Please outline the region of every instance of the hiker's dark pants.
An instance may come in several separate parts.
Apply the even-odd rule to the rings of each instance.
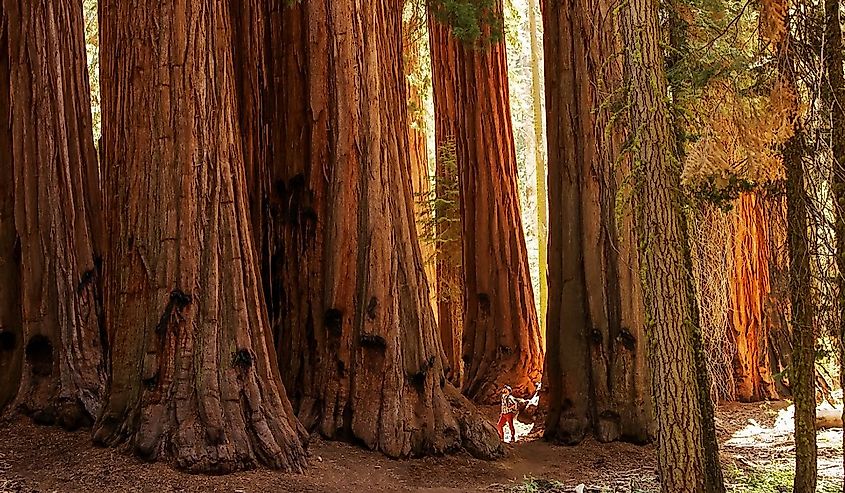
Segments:
[[[501,415],[497,424],[498,434],[499,432],[500,439],[504,440],[504,425],[507,423],[509,427],[511,435],[511,441],[515,441],[515,430],[514,426],[513,421],[515,414],[513,413],[506,413]]]

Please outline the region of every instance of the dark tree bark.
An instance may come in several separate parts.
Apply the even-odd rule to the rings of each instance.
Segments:
[[[443,353],[434,320],[416,232],[412,199],[407,127],[407,101],[402,60],[402,1],[388,0],[361,4],[348,0],[306,0],[288,8],[276,7],[271,13],[271,35],[276,49],[272,58],[273,128],[280,133],[271,136],[273,236],[277,240],[273,279],[280,287],[271,306],[282,371],[302,423],[329,438],[353,440],[392,457],[442,453],[464,447],[477,456],[494,457],[502,452],[495,430],[445,378]]]
[[[792,365],[790,375],[791,390],[795,407],[795,432],[796,466],[793,492],[815,492],[817,475],[816,465],[817,455],[815,421],[816,408],[815,393],[815,355],[814,312],[812,298],[806,294],[812,292],[808,235],[807,230],[807,199],[804,184],[803,160],[806,151],[802,129],[798,127],[784,150],[784,162],[786,169],[786,181],[790,287],[790,296],[792,311]]]
[[[134,453],[144,458],[166,460],[192,472],[227,472],[261,465],[297,471],[305,466],[305,431],[294,416],[279,375],[264,306],[249,223],[244,160],[233,57],[233,25],[227,1],[145,1],[133,3],[109,0],[100,3],[104,161],[109,238],[106,317],[112,328],[112,377],[108,397],[95,429],[95,441],[109,446],[127,441]]]
[[[698,309],[692,288],[691,267],[681,192],[677,142],[671,130],[669,112],[666,104],[667,84],[658,18],[659,4],[645,0],[633,0],[620,9],[624,66],[628,92],[629,124],[637,143],[632,147],[636,204],[636,224],[645,302],[653,391],[658,427],[658,466],[663,492],[720,493],[725,491],[718,457],[709,391],[701,382],[703,357],[698,324]]]
[[[0,176],[4,177],[0,182],[0,411],[1,413],[16,395],[20,382],[21,363],[23,355],[23,337],[20,304],[20,244],[15,227],[14,218],[14,169],[12,160],[11,109],[10,101],[11,93],[8,35],[8,28],[4,5],[0,1]]]
[[[267,172],[267,138],[264,126],[265,116],[265,107],[263,99],[267,86],[265,64],[265,32],[268,2],[264,0],[229,0],[232,19],[232,54],[237,100],[237,111],[243,146],[243,155],[250,217],[255,247],[260,252],[266,245],[266,224],[262,190],[266,190],[269,186]],[[263,273],[265,269],[258,269]]]
[[[756,193],[744,193],[735,203],[735,208],[731,218],[733,229],[731,236],[733,268],[729,275],[730,323],[730,338],[735,350],[733,361],[736,399],[743,402],[752,402],[779,398],[772,375],[768,349],[769,327],[773,321],[767,320],[766,305],[771,289],[769,268],[771,254],[767,214],[771,211],[766,207],[765,200]]]
[[[462,343],[462,356],[465,366],[464,393],[474,399],[486,402],[497,402],[499,389],[505,384],[511,385],[516,393],[531,395],[542,374],[543,348],[535,308],[519,205],[516,162],[510,112],[505,43],[497,40],[489,46],[475,46],[463,43],[454,37],[449,26],[432,19],[429,25],[430,31],[437,145],[439,149],[453,141],[460,186],[464,320]],[[497,1],[495,14],[501,18],[502,3]]]
[[[815,306],[812,294],[812,279],[808,227],[807,193],[805,188],[804,161],[808,151],[801,121],[797,111],[790,116],[794,126],[794,134],[786,143],[783,150],[783,159],[786,177],[786,223],[789,271],[789,294],[791,309],[792,347],[792,365],[790,369],[790,385],[795,409],[794,413],[796,466],[793,487],[795,493],[815,492],[817,479],[817,451],[815,421],[816,410],[815,373]],[[786,21],[786,35],[777,43],[780,74],[793,91],[798,95],[794,55],[792,51],[793,38],[789,30],[791,18]]]
[[[836,259],[839,275],[837,279],[838,287],[839,320],[838,337],[840,356],[840,386],[845,389],[845,74],[843,74],[843,49],[840,0],[825,0],[825,67],[827,72],[829,87],[825,92],[831,109],[831,141],[833,162],[832,185],[833,196],[835,203],[835,215]],[[845,421],[845,409],[841,418]],[[843,491],[845,491],[845,481],[843,481]],[[843,429],[843,438],[845,438],[845,429]],[[843,465],[845,465],[845,456],[843,456]]]
[[[49,424],[56,423],[70,429],[90,424],[99,411],[105,377],[99,316],[98,257],[101,250],[101,214],[98,170],[93,142],[81,3],[67,2],[5,0],[2,5],[8,18],[8,39],[12,152],[11,157],[14,192],[15,229],[19,240],[20,267],[19,296],[22,329],[14,350],[24,351],[18,390],[12,407],[32,416],[38,422]]]
[[[638,259],[631,214],[617,215],[616,200],[631,169],[628,160],[620,158],[623,138],[621,124],[611,124],[611,94],[621,86],[622,63],[612,58],[619,48],[610,3],[588,4],[569,0],[545,4],[544,17],[547,111],[549,142],[550,239],[549,288],[551,300],[547,327],[548,349],[545,375],[549,383],[549,410],[546,426],[546,436],[567,443],[579,443],[591,429],[601,441],[623,439],[639,442],[649,441],[656,432],[649,387],[642,291],[638,276]],[[629,191],[623,200],[631,200]]]

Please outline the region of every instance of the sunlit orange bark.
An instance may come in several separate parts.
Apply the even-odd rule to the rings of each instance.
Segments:
[[[731,309],[731,329],[729,333],[736,351],[734,355],[734,376],[737,400],[747,402],[776,398],[777,394],[771,374],[767,344],[768,334],[766,318],[766,303],[770,288],[769,261],[769,229],[763,202],[755,193],[745,193],[737,201],[732,215],[733,229],[733,267],[729,282]]]

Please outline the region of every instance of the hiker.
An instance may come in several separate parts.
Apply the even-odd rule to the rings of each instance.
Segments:
[[[515,442],[516,440],[515,430],[513,421],[518,409],[518,403],[516,399],[512,394],[512,388],[508,385],[504,385],[501,392],[502,396],[501,401],[501,413],[500,418],[497,424],[497,429],[501,440],[504,441],[504,425],[507,423],[509,427],[511,435],[511,442]]]

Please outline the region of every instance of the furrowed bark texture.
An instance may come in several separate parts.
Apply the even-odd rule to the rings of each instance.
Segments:
[[[278,268],[273,275],[281,287],[272,308],[281,368],[302,423],[329,438],[353,440],[392,457],[444,453],[463,446],[477,456],[494,457],[502,452],[496,431],[444,377],[444,357],[431,307],[416,230],[412,199],[407,121],[407,101],[402,60],[402,1],[389,0],[360,4],[350,0],[309,0],[271,12],[271,31],[276,49],[272,61],[273,87],[275,129],[285,132],[271,138],[273,165],[273,235],[282,239],[276,247],[284,252],[272,262]]]
[[[650,0],[634,0],[619,10],[629,104],[629,125],[636,138],[633,153],[636,195],[636,222],[645,304],[654,401],[658,426],[658,468],[663,491],[667,493],[693,492],[697,493],[724,492],[724,487],[719,464],[706,449],[712,446],[707,413],[707,388],[701,390],[698,376],[701,347],[696,341],[698,309],[693,295],[684,216],[680,191],[680,170],[666,102],[667,86],[658,20],[658,3]]]
[[[267,221],[263,201],[263,190],[268,189],[267,162],[267,139],[264,114],[265,110],[263,98],[267,87],[265,64],[265,26],[268,2],[264,0],[229,0],[232,16],[232,55],[235,81],[238,118],[242,141],[243,155],[250,220],[256,250],[260,252],[266,248],[267,236],[265,229]],[[266,269],[262,265],[260,270],[263,275]]]
[[[436,153],[435,174],[435,233],[437,241],[436,259],[437,317],[440,336],[445,351],[447,364],[447,376],[459,389],[462,385],[466,367],[463,358],[463,337],[465,321],[463,301],[464,285],[460,191],[458,172],[457,119],[454,115],[462,108],[448,94],[449,88],[437,80],[438,76],[433,74],[432,82],[435,106],[435,149]],[[451,75],[456,69],[456,60],[447,58],[452,53],[448,45],[437,44],[443,40],[436,30],[445,30],[429,11],[428,20],[429,44],[432,65],[439,58],[447,59],[446,70]],[[438,69],[432,67],[433,73]],[[440,58],[435,53],[441,53]]]
[[[15,227],[14,218],[14,169],[12,159],[11,110],[10,103],[11,91],[7,19],[4,5],[0,1],[0,176],[4,177],[0,182],[0,413],[16,395],[20,382],[21,363],[23,356],[23,328],[21,322],[20,297],[20,244]]]
[[[5,174],[3,179],[14,182],[14,225],[19,239],[20,271],[19,297],[22,329],[14,344],[24,350],[18,390],[12,408],[30,415],[39,423],[56,424],[71,429],[90,424],[99,411],[105,377],[99,314],[98,271],[101,237],[99,177],[93,142],[81,3],[76,2],[4,0],[3,7],[8,18],[8,39],[13,181]]]
[[[831,139],[833,166],[831,181],[835,210],[836,261],[839,273],[837,280],[838,285],[839,323],[837,334],[839,340],[840,382],[841,388],[845,388],[845,75],[843,71],[843,47],[840,9],[840,0],[826,0],[824,5],[825,11],[825,67],[827,71],[829,87],[824,93],[827,97],[831,110]],[[845,491],[845,478],[843,478],[843,491]],[[841,419],[845,420],[845,408]],[[843,438],[845,438],[845,428],[843,428]],[[843,465],[845,465],[845,455],[843,455]]]
[[[788,141],[784,150],[784,162],[786,170],[786,180],[790,286],[790,296],[792,311],[792,365],[790,375],[791,390],[795,407],[795,435],[796,465],[793,492],[815,492],[817,475],[817,454],[815,420],[816,409],[815,390],[815,353],[814,314],[812,297],[807,294],[812,292],[809,247],[807,228],[807,201],[804,179],[803,161],[806,150],[801,127],[795,129],[796,134]]]
[[[778,398],[770,367],[768,345],[769,338],[766,305],[771,288],[769,273],[770,253],[770,243],[765,201],[755,193],[745,193],[740,196],[731,215],[733,230],[731,237],[733,250],[732,273],[728,276],[729,284],[731,322],[729,335],[735,351],[733,361],[736,399],[742,402],[753,402]]]
[[[786,222],[789,274],[789,296],[791,308],[792,350],[792,365],[790,369],[790,385],[795,408],[794,415],[796,465],[793,486],[793,493],[815,492],[817,480],[817,451],[815,421],[816,414],[815,329],[815,305],[812,294],[812,275],[810,261],[810,241],[808,231],[808,198],[805,186],[804,160],[809,152],[799,114],[793,114],[794,135],[785,143],[782,153],[786,177]],[[797,79],[795,54],[792,49],[794,40],[789,27],[794,20],[790,17],[786,22],[787,32],[777,45],[781,76],[797,94]]]
[[[510,112],[505,44],[502,40],[480,47],[462,43],[453,36],[450,27],[433,19],[429,24],[430,31],[437,146],[453,142],[460,187],[464,289],[463,302],[465,313],[462,342],[462,356],[465,366],[464,393],[471,398],[485,402],[497,402],[499,389],[505,384],[511,385],[516,394],[531,395],[541,376],[543,361],[543,347],[536,314],[520,212],[514,144]],[[501,15],[502,5],[499,1],[494,9]]]
[[[622,62],[612,57],[618,50],[615,22],[606,1],[593,4],[567,0],[544,5],[547,115],[549,126],[549,170],[550,226],[549,289],[551,300],[547,324],[548,349],[545,375],[549,383],[549,409],[545,436],[568,444],[579,443],[590,430],[602,441],[622,439],[638,442],[650,441],[656,433],[649,382],[642,288],[638,275],[638,258],[631,214],[617,215],[617,195],[630,202],[632,194],[622,186],[631,173],[628,160],[620,159],[623,136],[619,124],[611,125],[611,94],[621,86]]]
[[[95,428],[94,441],[108,446],[125,442],[142,458],[165,460],[191,472],[227,472],[263,465],[297,472],[305,466],[305,431],[294,416],[280,379],[265,310],[249,224],[245,174],[233,60],[233,31],[228,2],[188,0],[125,2],[110,0],[100,2],[104,162],[109,240],[107,259],[107,321],[112,327],[112,379],[104,411]]]

